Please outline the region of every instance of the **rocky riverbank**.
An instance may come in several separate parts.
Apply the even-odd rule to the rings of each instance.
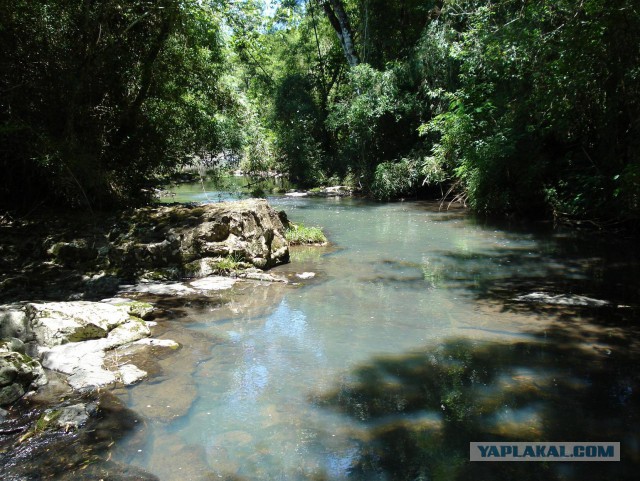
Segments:
[[[41,214],[37,217],[17,220],[5,219],[0,223],[0,301],[33,300],[96,300],[112,296],[121,285],[145,281],[164,281],[220,275],[239,275],[259,277],[262,270],[287,262],[289,258],[288,245],[284,235],[286,216],[280,217],[265,200],[252,199],[243,201],[196,206],[176,205],[140,209],[114,215],[104,214]]]
[[[220,291],[230,289],[239,278],[261,281],[287,281],[263,270],[289,261],[289,251],[285,233],[286,216],[275,212],[264,200],[252,200],[199,206],[177,205],[141,209],[116,216],[100,215],[12,220],[4,219],[0,226],[0,298],[7,303],[0,306],[0,415],[0,474],[7,480],[21,472],[32,474],[34,467],[21,469],[11,460],[22,458],[28,467],[28,452],[45,457],[51,447],[70,439],[90,438],[98,425],[115,422],[110,416],[115,412],[127,413],[124,418],[129,426],[137,416],[101,391],[102,387],[124,386],[141,381],[148,373],[129,360],[122,361],[119,353],[144,360],[144,350],[167,351],[181,349],[176,341],[152,338],[154,306],[137,299],[182,296],[209,299]],[[70,465],[79,470],[87,468],[117,471],[117,479],[154,479],[146,474],[110,464],[103,459],[97,465],[91,457],[75,453]],[[102,449],[104,443],[84,440],[87,450]],[[105,436],[111,441],[121,433]]]

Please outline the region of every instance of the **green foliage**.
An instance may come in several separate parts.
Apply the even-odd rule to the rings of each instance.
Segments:
[[[375,198],[383,200],[398,198],[413,193],[420,181],[418,169],[414,161],[403,159],[397,163],[383,162],[376,167],[375,178],[371,188],[372,193]]]
[[[237,271],[243,267],[244,258],[239,254],[235,254],[220,258],[215,261],[214,271],[218,274],[228,274]]]
[[[559,219],[626,220],[638,218],[638,189],[633,180],[638,169],[640,128],[634,120],[640,113],[638,70],[640,54],[640,16],[629,1],[621,0],[612,3],[596,0],[584,2],[550,1],[527,3],[505,0],[488,4],[481,2],[452,2],[442,18],[460,31],[459,38],[450,42],[450,56],[460,65],[459,86],[440,97],[450,102],[448,109],[426,123],[422,130],[426,135],[437,133],[437,140],[425,165],[426,175],[435,168],[453,174],[474,208],[484,212],[518,212],[528,215],[550,214]]]
[[[291,245],[319,244],[323,244],[327,243],[327,238],[319,227],[308,227],[301,224],[291,224],[285,233],[285,237],[290,244]]]
[[[274,111],[274,127],[276,134],[276,144],[278,166],[289,174],[292,181],[302,185],[317,185],[323,161],[322,139],[325,134],[322,121],[322,113],[314,98],[312,81],[309,77],[297,74],[290,74],[279,80],[275,96]]]
[[[142,200],[160,178],[197,159],[231,159],[256,178],[276,169],[304,187],[347,183],[383,200],[426,192],[422,184],[459,196],[478,212],[553,217],[558,220],[590,219],[600,225],[639,220],[640,211],[640,13],[632,0],[448,1],[395,0],[277,1],[273,16],[265,16],[264,1],[185,0],[77,2],[17,0],[0,4],[0,136],[1,202],[28,209],[39,201],[94,206]],[[336,33],[350,32],[353,42],[350,54]],[[335,12],[346,14],[348,26],[340,26]]]
[[[326,124],[332,131],[338,142],[338,154],[350,167],[350,172],[366,186],[372,187],[376,196],[388,197],[402,194],[406,189],[386,189],[387,178],[395,172],[408,171],[407,166],[413,165],[413,161],[401,160],[403,156],[411,155],[417,139],[416,131],[417,123],[413,118],[417,109],[417,105],[413,97],[405,92],[400,77],[406,73],[403,66],[390,66],[387,70],[379,71],[366,64],[362,64],[349,70],[348,78],[349,84],[343,90],[341,99],[333,105]],[[414,185],[416,178],[407,179],[407,183]],[[384,166],[377,170],[378,163],[386,162]],[[398,167],[391,166],[398,161]],[[397,179],[398,183],[403,183],[402,179]]]
[[[32,203],[38,200],[76,205],[104,205],[139,198],[154,179],[188,162],[194,153],[214,152],[234,143],[229,125],[235,111],[234,99],[219,81],[223,68],[222,42],[218,21],[210,7],[194,0],[164,0],[157,2],[71,2],[55,0],[3,2],[0,8],[0,56],[4,61],[0,76],[0,136],[5,147],[0,153],[0,167],[6,174],[0,184],[0,196],[3,204]]]

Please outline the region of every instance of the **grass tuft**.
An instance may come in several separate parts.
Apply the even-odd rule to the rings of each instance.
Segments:
[[[308,227],[301,224],[295,224],[291,223],[289,228],[285,231],[285,236],[290,245],[326,244],[328,242],[326,237],[319,227]]]

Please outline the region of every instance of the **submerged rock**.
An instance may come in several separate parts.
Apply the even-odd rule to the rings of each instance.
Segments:
[[[35,480],[46,479],[69,480],[155,480],[159,479],[137,467],[123,465],[110,461],[114,443],[125,435],[137,432],[145,428],[139,417],[124,406],[122,402],[107,392],[95,393],[62,401],[54,401],[44,409],[37,405],[20,415],[14,412],[0,427],[3,431],[2,446],[0,453],[0,480]]]
[[[84,404],[81,403],[68,406],[61,409],[57,417],[56,422],[57,426],[66,430],[67,431],[71,429],[76,430],[87,422],[90,416],[95,413],[97,406],[95,403]]]
[[[297,277],[304,280],[313,278],[317,275],[313,272],[304,272],[296,274],[296,278]]]
[[[535,292],[528,294],[519,296],[514,299],[515,301],[556,305],[582,307],[601,307],[610,305],[609,301],[603,300],[595,299],[579,295],[569,294],[558,294],[556,295],[543,292]]]
[[[126,364],[118,368],[121,382],[126,386],[134,384],[142,380],[147,376],[147,372],[142,370],[131,364]]]

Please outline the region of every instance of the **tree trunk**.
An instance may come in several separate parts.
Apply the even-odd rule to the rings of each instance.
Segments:
[[[336,32],[338,36],[346,58],[351,67],[356,66],[361,62],[356,52],[353,40],[353,35],[351,27],[342,2],[341,0],[325,0],[322,4],[324,10],[330,23]]]

